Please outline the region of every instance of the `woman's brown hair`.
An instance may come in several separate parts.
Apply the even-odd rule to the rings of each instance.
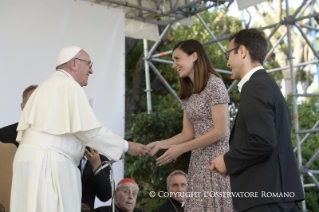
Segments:
[[[197,59],[194,63],[194,85],[188,77],[179,78],[180,87],[179,98],[182,99],[187,99],[194,93],[199,93],[205,88],[211,73],[215,75],[220,78],[221,77],[218,72],[214,69],[212,65],[202,44],[195,40],[186,40],[180,42],[176,44],[173,50],[178,49],[182,50],[185,53],[190,56],[195,52],[197,53]]]

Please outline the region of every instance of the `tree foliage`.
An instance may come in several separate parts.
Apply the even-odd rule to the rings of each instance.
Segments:
[[[153,199],[149,197],[149,192],[154,191],[157,193],[160,191],[166,191],[166,178],[169,174],[171,172],[178,169],[187,172],[189,161],[189,153],[180,156],[175,163],[171,163],[163,166],[156,166],[156,157],[144,158],[138,158],[127,155],[125,158],[125,176],[135,179],[139,186],[141,192],[139,192],[138,201],[143,200],[147,202],[146,207],[147,211],[153,211],[162,203],[163,199],[156,197]],[[151,142],[168,138],[173,136],[180,132],[182,128],[182,111],[179,107],[173,110],[164,110],[160,112],[153,112],[149,114],[145,112],[131,116],[129,125],[129,129],[126,133],[126,139],[129,140],[137,141],[145,145]],[[159,156],[163,154],[165,150],[161,150],[157,155]]]

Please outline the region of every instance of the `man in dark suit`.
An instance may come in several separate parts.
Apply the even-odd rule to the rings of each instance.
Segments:
[[[97,197],[103,202],[108,201],[112,196],[111,186],[110,181],[110,169],[111,168],[107,167],[102,170],[95,176],[93,173],[103,161],[109,161],[108,158],[102,155],[97,151],[91,148],[87,147],[85,151],[85,154],[81,161],[81,163],[79,167],[81,171],[82,177],[81,179],[82,183],[82,203],[87,203],[90,207],[90,211],[93,212],[94,208],[95,197]]]
[[[166,201],[155,210],[155,212],[184,212],[184,205],[186,197],[187,181],[187,174],[180,170],[176,170],[172,172],[171,172],[167,178],[167,190],[170,194],[170,195]]]
[[[278,86],[275,82],[267,73],[262,66],[265,57],[267,52],[267,43],[262,32],[255,29],[246,29],[232,35],[228,50],[225,54],[228,61],[227,65],[232,71],[234,79],[240,80],[238,86],[241,93],[239,108],[230,139],[230,151],[215,158],[210,164],[209,169],[222,175],[230,175],[233,201],[236,211],[255,212],[291,211],[298,212],[298,207],[296,202],[304,200],[304,194],[296,163],[291,140],[291,117],[289,109],[285,100]]]
[[[19,143],[17,141],[16,143],[17,132],[16,130],[18,125],[18,121],[17,123],[12,124],[2,128],[0,128],[0,142],[5,143],[12,143],[16,145],[18,148]],[[22,97],[21,110],[23,110],[29,98],[33,92],[38,86],[39,85],[31,85],[24,90]]]

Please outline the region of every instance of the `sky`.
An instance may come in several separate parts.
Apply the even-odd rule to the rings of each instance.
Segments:
[[[243,12],[238,10],[237,1],[236,1],[230,6],[229,10],[228,15],[240,18],[242,18],[242,13],[243,15],[244,13],[244,18],[246,22],[246,24],[249,20],[249,16],[247,12],[245,11]],[[317,68],[313,64],[311,72],[314,74],[314,81],[308,89],[308,92],[312,92],[314,89],[318,89],[318,77],[316,73]],[[255,13],[255,9],[254,6],[252,6],[248,8],[248,10],[252,16],[251,19],[251,25],[255,23],[254,22],[258,21],[257,17]],[[294,8],[298,8],[301,4],[304,1],[302,0],[289,0],[289,7]],[[299,83],[298,85],[298,92],[301,93],[302,93],[301,85]],[[286,4],[285,0],[282,2],[283,8],[285,8]],[[275,1],[274,5],[278,4]],[[284,90],[284,87],[281,89]],[[318,0],[317,1],[317,5],[318,4]],[[284,85],[284,83],[281,84]]]

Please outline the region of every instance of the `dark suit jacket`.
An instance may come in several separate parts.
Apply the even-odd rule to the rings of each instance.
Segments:
[[[257,70],[243,86],[240,99],[240,104],[232,132],[230,138],[230,151],[224,155],[224,159],[229,176],[230,174],[232,192],[257,192],[258,196],[254,195],[247,197],[248,193],[242,196],[233,197],[233,203],[237,212],[245,210],[249,208],[264,204],[277,202],[300,201],[304,199],[303,189],[299,175],[291,141],[291,117],[289,109],[285,100],[278,86],[272,78],[267,74],[265,70]]]
[[[94,210],[94,212],[112,212],[112,207],[110,206],[102,206],[104,207],[100,207]],[[120,209],[115,206],[116,208],[115,212],[124,212],[124,211]],[[133,212],[141,212],[141,210],[136,208],[134,208]]]
[[[12,143],[16,145],[18,148],[19,144],[20,143],[16,142],[17,133],[16,128],[17,130],[18,123],[16,123],[2,128],[0,128],[0,141],[3,143]]]
[[[180,207],[182,206],[182,203],[179,202],[171,198],[170,197],[171,201],[168,199],[154,211],[157,212],[176,212],[176,208],[178,211],[179,212],[184,212],[184,207]],[[174,206],[172,204],[173,202]]]
[[[82,181],[82,203],[87,203],[90,207],[90,211],[92,212],[94,211],[94,207],[95,197],[97,196],[100,200],[104,202],[109,200],[110,199],[112,195],[111,190],[110,177],[110,168],[108,167],[105,168],[96,175],[93,175],[93,172],[92,167],[89,162],[88,160],[87,162],[84,169],[84,171],[81,179]],[[105,161],[109,161],[105,156],[101,155],[100,154],[101,162]]]

